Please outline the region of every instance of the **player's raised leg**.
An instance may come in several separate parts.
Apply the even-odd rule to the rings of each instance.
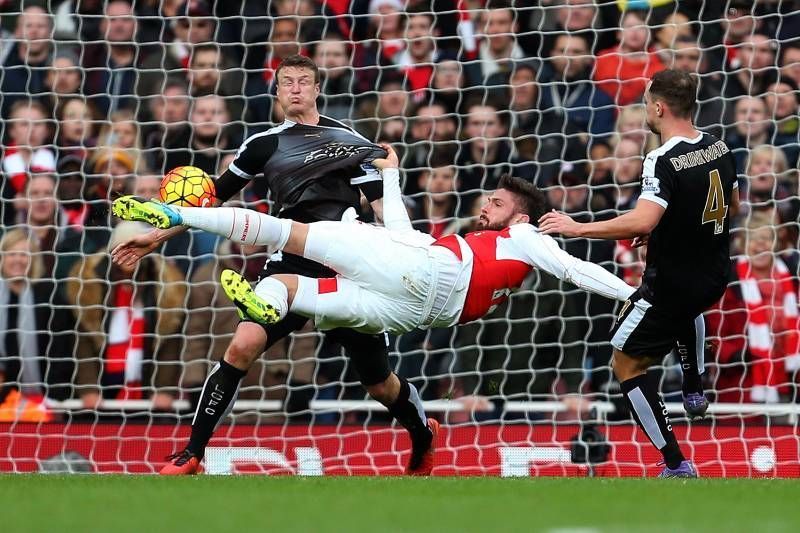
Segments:
[[[304,224],[246,209],[225,207],[209,208],[181,207],[127,196],[114,201],[114,214],[124,219],[144,221],[162,228],[185,225],[213,233],[242,244],[267,246],[271,249],[302,256],[324,265],[355,281],[367,280],[387,291],[394,289],[402,290],[402,279],[405,272],[398,273],[397,269],[388,267],[397,264],[397,257],[403,256],[405,265],[414,247],[392,240],[386,231],[370,225],[329,221]],[[418,235],[420,239],[426,239],[424,244],[430,244],[430,237],[418,232],[411,232],[406,238],[412,240]]]
[[[238,272],[226,270],[222,272],[223,288],[228,296],[247,318],[265,326],[278,322],[289,312],[314,320],[317,328],[324,330],[340,328],[350,328],[363,333],[377,334],[386,331],[397,333],[409,331],[418,324],[418,314],[410,314],[403,302],[397,303],[392,297],[379,292],[366,290],[351,280],[342,277],[317,279],[291,274],[277,274],[263,279],[253,288]]]
[[[240,317],[244,320],[248,319],[263,325],[273,324],[283,319],[288,311],[290,298],[288,285],[296,287],[295,275],[269,277],[262,279],[254,290],[248,281],[238,273],[232,270],[224,270],[221,275],[221,284],[226,294],[237,307]]]
[[[166,229],[180,225],[192,227],[213,233],[242,244],[257,245],[266,245],[274,249],[281,249],[285,247],[287,252],[302,255],[307,229],[305,224],[295,223],[288,219],[281,219],[248,209],[227,207],[205,208],[175,206],[131,196],[125,196],[115,200],[112,205],[113,214],[125,220],[143,221],[161,229]]]

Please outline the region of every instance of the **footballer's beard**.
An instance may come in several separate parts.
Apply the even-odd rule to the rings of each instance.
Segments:
[[[499,231],[507,227],[509,221],[499,222],[501,221],[496,221],[492,222],[485,215],[480,215],[477,224],[477,229],[483,231]]]

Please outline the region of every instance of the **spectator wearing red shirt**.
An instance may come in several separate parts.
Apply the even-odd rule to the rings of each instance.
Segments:
[[[800,324],[796,289],[786,265],[774,254],[776,237],[772,219],[765,217],[754,217],[748,227],[746,255],[735,260],[732,270],[733,279],[718,306],[706,315],[708,336],[719,337],[715,388],[719,401],[738,402],[748,401],[772,403],[780,401],[782,396],[789,392],[788,384],[796,381],[793,377],[800,369]]]
[[[600,89],[607,93],[618,105],[626,105],[640,101],[650,78],[656,73],[666,68],[656,53],[648,49],[649,31],[642,14],[629,10],[622,18],[622,30],[618,32],[620,44],[600,52],[595,64],[594,78]]]
[[[725,17],[721,20],[723,47],[718,47],[720,41],[716,40],[712,42],[703,43],[709,46],[713,46],[716,50],[711,51],[712,59],[712,70],[728,70],[737,68],[740,63],[738,56],[739,50],[738,45],[755,32],[759,32],[760,20],[752,15],[753,3],[749,0],[729,0],[728,9],[724,10]]]
[[[397,56],[397,64],[406,77],[408,88],[411,92],[413,101],[418,102],[425,98],[427,89],[431,87],[434,71],[434,64],[438,59],[440,50],[436,45],[436,40],[441,33],[436,26],[435,16],[422,5],[419,9],[409,10],[406,28],[406,38],[409,46]]]

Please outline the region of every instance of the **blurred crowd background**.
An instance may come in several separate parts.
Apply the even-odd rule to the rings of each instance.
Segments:
[[[116,243],[147,229],[111,218],[109,202],[122,193],[156,198],[162,174],[179,165],[194,165],[215,176],[224,171],[243,139],[284,120],[274,100],[274,70],[283,57],[298,53],[312,57],[322,70],[320,112],[349,124],[371,140],[391,143],[400,153],[405,199],[416,228],[437,236],[471,231],[482,201],[504,172],[523,177],[545,190],[551,206],[583,220],[603,220],[635,206],[644,156],[660,142],[645,126],[642,98],[649,76],[670,66],[696,73],[700,84],[695,119],[698,127],[725,140],[737,158],[743,207],[734,220],[731,285],[719,305],[707,313],[706,384],[718,402],[797,402],[800,343],[798,316],[798,158],[800,154],[800,1],[541,0],[245,0],[241,2],[85,0],[26,2],[0,0],[0,117],[3,132],[0,177],[0,420],[53,420],[62,415],[48,407],[48,400],[78,399],[91,413],[102,399],[151,399],[154,411],[169,411],[176,397],[194,402],[211,363],[221,358],[238,318],[216,281],[223,268],[239,269],[254,281],[267,258],[265,249],[243,248],[201,232],[185,233],[129,271],[112,264],[107,252]],[[590,400],[615,400],[619,391],[610,371],[608,338],[616,303],[583,293],[544,274],[534,273],[509,301],[479,322],[451,329],[412,333],[393,339],[392,364],[429,399],[454,398],[485,409],[480,413],[450,413],[450,420],[511,418],[502,405],[508,400],[565,400],[572,416],[582,416]],[[363,399],[365,395],[340,349],[309,329],[272,348],[246,378],[241,398],[282,400],[285,411],[273,419],[308,420],[310,399]],[[601,264],[634,285],[639,282],[646,250],[620,243],[570,239],[562,243],[571,254]],[[268,212],[269,192],[256,180],[233,203]],[[680,370],[672,356],[651,378],[680,395]],[[315,419],[336,421],[341,415],[328,413]]]

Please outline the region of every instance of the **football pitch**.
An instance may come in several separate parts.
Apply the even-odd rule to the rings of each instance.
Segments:
[[[588,533],[593,532],[797,532],[800,483],[788,480],[696,480],[539,478],[535,479],[463,478],[343,477],[311,478],[258,476],[167,478],[153,476],[37,475],[0,475],[0,500],[4,509],[0,530],[11,532],[223,532],[286,531],[309,532],[338,531],[347,532],[444,531]]]

